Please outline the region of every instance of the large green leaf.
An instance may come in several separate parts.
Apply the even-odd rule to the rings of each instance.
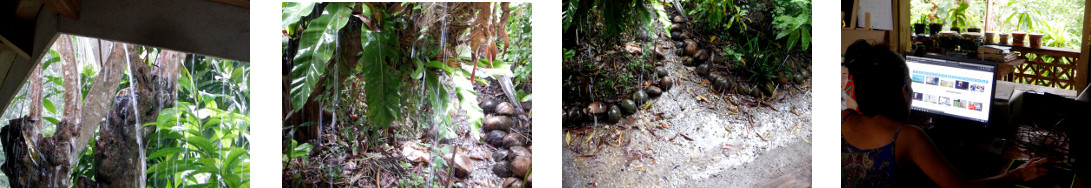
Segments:
[[[313,2],[286,2],[282,10],[282,28],[288,29],[287,27],[292,24],[294,24],[299,21],[301,17],[310,14],[313,10],[315,3]]]
[[[336,41],[338,37],[338,31],[346,24],[351,13],[351,9],[348,8],[352,3],[331,3],[325,7],[323,14],[307,23],[307,27],[300,35],[298,50],[296,55],[293,60],[294,64],[291,71],[291,85],[290,94],[293,110],[297,110],[301,108],[313,90],[315,85],[324,72],[326,63],[330,60],[336,48]]]
[[[367,29],[361,28],[361,42],[363,49],[361,56],[364,74],[366,99],[368,106],[368,117],[372,122],[372,124],[381,128],[386,128],[400,113],[400,106],[401,96],[399,91],[402,84],[400,71],[392,67],[402,58],[396,46],[388,45],[397,43],[397,35],[391,32],[379,33]],[[394,29],[383,29],[387,31],[391,31]]]
[[[463,71],[456,71],[451,74],[452,84],[455,88],[460,101],[459,100],[459,105],[466,113],[467,122],[471,125],[473,138],[480,138],[479,131],[481,127],[482,120],[484,117],[483,110],[478,105],[476,93],[473,87],[473,85],[469,78],[470,73]]]
[[[170,155],[177,154],[185,150],[185,149],[177,147],[169,147],[165,148],[161,148],[145,158],[150,159],[154,159]]]
[[[441,125],[441,129],[440,136],[444,138],[451,138],[455,136],[452,126],[449,126],[451,121],[448,115],[450,99],[448,93],[446,83],[440,83],[438,78],[440,73],[430,72],[426,74],[426,89],[428,93],[426,96],[431,104],[432,110],[434,118],[440,120],[437,122],[433,122],[434,125]]]

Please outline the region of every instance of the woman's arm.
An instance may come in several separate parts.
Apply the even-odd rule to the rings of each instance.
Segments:
[[[1038,166],[1046,162],[1046,160],[1040,158],[1032,159],[1027,163],[1011,171],[995,176],[981,179],[969,180],[957,171],[938,151],[931,139],[919,128],[914,126],[909,126],[909,128],[903,129],[901,134],[905,142],[898,142],[900,147],[896,147],[896,149],[907,149],[905,154],[929,177],[935,182],[942,187],[999,187],[1009,185],[1017,181],[1028,181],[1045,175],[1046,169]]]

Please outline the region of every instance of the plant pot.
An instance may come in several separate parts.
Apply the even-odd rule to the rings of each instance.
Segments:
[[[926,25],[927,24],[920,23],[916,23],[918,24],[913,24],[913,28],[915,33],[919,34],[923,34],[928,31],[925,29]]]
[[[994,39],[995,33],[993,32],[985,32],[984,38],[985,36],[984,43],[985,44],[996,44],[994,43]]]
[[[1041,46],[1041,40],[1044,35],[1040,33],[1031,33],[1029,34],[1030,38],[1029,40],[1030,44],[1030,47],[1035,48],[1040,48]]]
[[[961,28],[957,27],[952,27],[951,26],[950,31],[961,32]]]
[[[958,32],[950,31],[943,31],[938,34],[939,43],[941,48],[946,51],[953,51],[958,47],[960,42],[960,38],[957,33]]]
[[[1009,39],[1010,33],[1000,33],[999,36],[999,40],[997,41],[997,45],[998,44],[1006,45],[1009,44]]]
[[[969,28],[968,27],[967,32],[977,33],[981,32],[981,29],[979,28]]]
[[[977,48],[981,46],[983,41],[983,35],[980,33],[976,33],[968,32],[960,34],[959,46],[961,51],[970,52],[976,52]]]
[[[1012,37],[1013,37],[1012,44],[1014,46],[1023,46],[1025,45],[1024,41],[1026,34],[1027,33],[1019,32],[1015,32],[1011,33]]]
[[[929,34],[933,36],[934,36],[939,32],[942,30],[943,24],[939,23],[931,23],[933,24],[929,24]]]

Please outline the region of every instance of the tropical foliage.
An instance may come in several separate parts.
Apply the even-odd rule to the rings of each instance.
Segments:
[[[149,123],[144,126],[155,126],[157,131],[148,138],[155,138],[147,145],[148,173],[148,185],[159,187],[204,186],[217,187],[249,187],[249,169],[250,127],[249,104],[249,63],[206,57],[193,57],[187,59],[179,83],[179,97],[175,107],[162,110],[155,123]]]
[[[808,50],[811,42],[811,34],[810,30],[811,24],[811,0],[791,0],[789,1],[778,1],[775,10],[774,26],[778,31],[776,39],[781,39],[787,36],[787,49],[790,50],[797,46],[804,51]]]
[[[466,125],[471,139],[478,139],[485,114],[478,104],[479,87],[508,83],[514,86],[512,95],[523,102],[531,100],[531,5],[526,3],[282,3],[284,65],[287,84],[285,97],[291,102],[284,114],[289,118],[299,114],[321,111],[320,118],[285,121],[285,136],[282,160],[286,170],[308,173],[285,178],[287,186],[317,175],[307,168],[321,166],[322,184],[336,184],[325,181],[345,176],[341,169],[324,158],[375,152],[375,146],[401,144],[393,142],[420,139],[419,135],[434,132],[437,140],[455,138],[462,125]],[[443,158],[434,158],[424,172],[416,172],[397,182],[401,186],[434,186],[438,183],[424,182],[423,174],[451,169]],[[434,143],[417,143],[437,155],[453,152],[453,149],[440,148]],[[310,129],[322,130],[316,135],[323,139],[299,138]],[[337,144],[328,144],[326,140],[336,140]],[[357,43],[362,49],[351,49]]]
[[[954,20],[965,20],[966,27],[974,27],[989,31],[1001,33],[1016,32],[1039,33],[1046,34],[1043,38],[1043,46],[1075,49],[1079,49],[1083,18],[1084,2],[1077,0],[1000,0],[980,1],[974,0],[970,1],[950,0],[913,0],[911,4],[911,15],[928,15],[931,22],[946,23],[949,27]],[[956,14],[949,14],[960,8],[961,4],[967,5],[961,17]],[[986,16],[986,7],[990,13]]]
[[[315,90],[321,77],[329,71],[324,68],[328,64],[337,68],[345,63],[330,63],[352,61],[358,62],[357,67],[341,67],[333,73],[339,77],[350,75],[341,80],[333,80],[323,86],[329,93],[318,94],[320,101],[338,112],[365,112],[367,120],[361,128],[373,132],[386,129],[394,122],[414,124],[411,130],[438,124],[446,138],[454,136],[449,113],[464,109],[468,121],[474,129],[473,134],[477,134],[484,115],[477,102],[477,93],[473,87],[474,82],[488,83],[483,78],[511,77],[516,86],[530,81],[531,25],[529,4],[514,5],[515,11],[508,21],[497,26],[507,32],[495,32],[491,35],[479,35],[471,29],[455,31],[420,23],[441,23],[436,19],[425,16],[450,10],[432,7],[426,3],[399,3],[395,5],[406,9],[392,12],[372,4],[363,4],[361,15],[371,22],[360,28],[350,28],[361,32],[359,40],[364,47],[357,60],[336,59],[339,55],[335,49],[341,37],[339,32],[352,16],[351,9],[361,4],[353,3],[283,3],[283,25],[288,36],[283,42],[286,52],[297,46],[293,57],[284,57],[293,65],[290,69],[291,82],[289,91],[293,110],[301,109]],[[446,36],[464,36],[474,39],[485,37],[499,50],[504,50],[493,60],[474,58],[473,49],[478,48],[469,44],[453,43],[454,39]],[[530,93],[521,89],[516,91],[521,100],[530,100]],[[421,27],[416,33],[395,32],[407,27]],[[509,19],[507,15],[490,15],[494,20]],[[338,104],[358,104],[354,102],[367,103],[363,106],[357,105],[334,106]],[[355,99],[360,95],[353,89],[360,89],[363,99]],[[441,117],[435,120],[431,118],[410,118],[406,117]],[[492,3],[492,7],[500,7],[501,3]],[[340,121],[349,114],[338,115]],[[453,92],[457,99],[447,97]],[[428,109],[427,112],[408,109]],[[299,125],[285,125],[290,129]],[[371,135],[367,138],[375,138],[380,135]],[[297,45],[293,45],[293,40],[298,40]]]
[[[185,186],[210,187],[249,187],[250,181],[249,81],[250,71],[248,63],[194,55],[189,55],[182,67],[181,76],[178,80],[178,97],[174,107],[163,109],[155,122],[143,125],[155,128],[146,144],[147,185],[154,187],[181,187]],[[3,121],[24,115],[27,108],[45,108],[43,127],[45,135],[52,135],[63,110],[62,100],[64,80],[60,78],[60,53],[51,49],[41,64],[45,81],[42,106],[27,106],[30,102],[26,95],[27,86],[14,98],[3,117]],[[101,67],[94,63],[91,45],[96,39],[73,37],[79,72],[81,95],[85,98]],[[95,144],[89,144],[73,171],[73,183],[81,176],[94,178],[93,153]],[[143,48],[142,53],[149,64],[155,61],[160,51],[154,48]],[[129,75],[124,75],[118,88],[129,88]],[[7,178],[0,178],[5,186]]]

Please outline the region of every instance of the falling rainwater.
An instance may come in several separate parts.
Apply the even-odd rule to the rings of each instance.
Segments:
[[[133,113],[135,122],[134,124],[135,128],[133,133],[137,143],[138,148],[139,158],[137,159],[143,159],[145,155],[143,148],[142,137],[140,129],[140,115],[138,112],[136,96],[138,92],[137,91],[137,83],[133,81],[133,69],[129,55],[127,50],[128,48],[127,44],[123,44],[126,54],[125,56],[129,71],[128,73],[128,77],[130,85],[130,95]],[[146,172],[145,160],[139,160],[140,164],[141,172]],[[146,182],[146,178],[143,174],[139,174],[140,178],[140,182],[137,184],[142,184]]]
[[[445,45],[447,30],[447,11],[448,5],[444,3],[443,7],[443,11],[439,14],[443,15],[440,18],[441,25],[440,30],[441,31],[440,36],[440,46],[441,58],[440,56],[441,61],[445,61],[447,57],[445,50]],[[435,175],[436,171],[435,164],[432,164],[432,174],[429,180],[428,186],[434,184]],[[435,151],[436,144],[439,137],[439,131],[437,127],[436,130],[432,145],[432,150]],[[448,165],[449,167],[452,161],[448,161]],[[452,154],[452,160],[454,159]]]

